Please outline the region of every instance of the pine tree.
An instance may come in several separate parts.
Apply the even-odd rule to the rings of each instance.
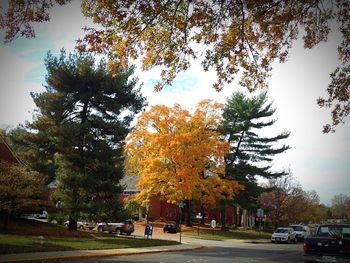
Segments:
[[[235,92],[227,101],[224,107],[223,114],[222,132],[230,146],[229,154],[225,157],[226,169],[226,176],[231,177],[238,181],[245,186],[245,190],[240,192],[235,199],[235,204],[246,209],[256,209],[256,199],[264,189],[257,184],[257,176],[265,178],[277,178],[286,174],[285,170],[274,172],[271,165],[274,156],[284,152],[290,148],[287,144],[280,147],[273,146],[280,141],[289,137],[290,132],[283,132],[275,136],[269,137],[262,136],[262,130],[273,125],[277,121],[270,118],[275,113],[275,109],[272,107],[272,103],[268,103],[267,93],[263,92],[256,96],[249,98],[242,92]],[[225,216],[223,208],[222,211],[222,223],[225,228]]]
[[[130,124],[135,114],[139,112],[145,105],[145,100],[140,94],[140,89],[135,89],[136,79],[130,77],[133,73],[133,68],[123,68],[116,62],[109,61],[109,65],[115,68],[112,74],[108,68],[105,61],[96,62],[91,54],[67,54],[63,49],[58,58],[48,53],[45,63],[47,71],[45,92],[31,95],[38,109],[35,119],[29,126],[31,136],[37,140],[36,144],[42,144],[40,148],[42,152],[50,152],[47,158],[53,157],[57,187],[54,197],[56,201],[60,201],[62,210],[69,214],[70,221],[69,230],[75,230],[78,217],[83,213],[90,215],[96,220],[119,219],[121,216],[118,204],[118,196],[122,189],[118,182],[123,176],[123,154],[124,140],[129,131]]]

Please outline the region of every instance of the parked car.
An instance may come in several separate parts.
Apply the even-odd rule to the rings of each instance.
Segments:
[[[77,221],[77,227],[80,229],[89,229],[91,230],[95,228],[96,224],[92,222],[84,221]],[[67,221],[63,224],[68,227],[69,223],[69,221]]]
[[[296,236],[297,240],[301,240],[302,241],[307,237],[311,235],[311,232],[309,227],[308,226],[300,225],[290,225],[289,227],[293,228],[296,233]]]
[[[296,233],[293,228],[289,227],[278,227],[274,232],[271,237],[271,242],[277,242],[275,243],[282,242],[290,243],[292,242],[296,243]]]
[[[350,262],[350,225],[346,224],[323,224],[319,226],[315,236],[311,236],[306,238],[303,245],[304,251],[304,263],[313,262]]]
[[[126,220],[120,223],[103,223],[105,222],[99,223],[97,225],[97,230],[100,232],[108,231],[109,233],[124,234],[131,235],[134,231],[134,225],[132,221],[133,220]]]
[[[178,224],[177,224],[174,222],[167,222],[169,223],[165,223],[163,228],[163,232],[174,233],[176,233],[180,231]]]
[[[46,219],[48,214],[47,211],[43,210],[45,211],[43,211],[40,213],[36,213],[34,214],[34,218],[41,219]]]

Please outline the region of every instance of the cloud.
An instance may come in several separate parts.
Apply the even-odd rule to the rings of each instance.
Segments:
[[[25,81],[29,72],[36,68],[36,64],[13,54],[7,46],[0,46],[0,69],[1,67],[0,76],[1,81],[0,112],[0,123],[2,127],[11,126],[15,126],[19,123],[24,123],[25,120],[30,120],[32,116],[31,112],[34,108],[34,104],[30,96],[30,91],[36,90],[37,85],[31,82]]]

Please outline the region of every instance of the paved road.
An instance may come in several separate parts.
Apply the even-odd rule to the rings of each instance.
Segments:
[[[153,254],[134,255],[113,257],[88,259],[71,261],[63,261],[66,262],[115,262],[121,263],[142,262],[175,263],[181,262],[188,263],[206,262],[209,263],[239,263],[290,263],[294,263],[303,262],[302,251],[302,244],[273,244],[269,243],[259,244],[246,243],[234,241],[219,241],[197,240],[188,238],[184,238],[186,242],[192,242],[201,243],[205,248],[199,250],[184,252],[177,252]]]

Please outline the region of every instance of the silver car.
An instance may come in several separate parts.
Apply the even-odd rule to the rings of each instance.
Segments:
[[[296,233],[293,228],[289,227],[278,227],[274,232],[271,237],[271,242],[277,242],[275,243],[282,242],[289,243],[293,242],[295,243],[297,242],[296,237]]]
[[[92,222],[82,221],[77,221],[77,227],[80,229],[89,229],[91,230],[95,228],[96,226],[96,224]],[[64,224],[67,228],[69,224],[69,221],[67,221]]]

